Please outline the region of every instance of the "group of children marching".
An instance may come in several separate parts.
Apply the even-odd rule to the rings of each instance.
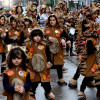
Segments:
[[[55,100],[55,95],[51,92],[50,77],[50,69],[57,69],[58,80],[58,84],[61,85],[67,85],[63,77],[63,73],[62,70],[64,63],[64,56],[67,56],[65,52],[64,51],[66,47],[66,45],[70,48],[72,47],[71,44],[73,45],[73,40],[69,39],[69,34],[68,36],[69,28],[72,27],[76,27],[77,31],[75,37],[77,38],[75,39],[76,45],[76,51],[81,62],[74,76],[69,82],[69,87],[77,87],[77,80],[80,74],[80,73],[85,76],[85,77],[82,83],[81,88],[78,94],[81,97],[85,97],[84,91],[89,82],[91,83],[95,76],[97,91],[97,96],[100,96],[100,59],[99,61],[100,49],[95,48],[96,46],[100,48],[100,40],[99,36],[100,34],[98,26],[99,24],[95,23],[95,19],[96,19],[99,13],[99,10],[97,4],[91,5],[94,7],[88,8],[84,7],[80,10],[76,11],[79,13],[75,16],[74,12],[69,14],[65,6],[65,3],[60,1],[54,8],[54,12],[51,12],[49,7],[47,7],[44,5],[41,6],[39,15],[38,13],[37,15],[37,3],[33,3],[32,5],[26,7],[27,11],[25,17],[22,13],[23,11],[22,6],[19,5],[14,8],[11,10],[12,14],[9,14],[9,17],[5,15],[3,9],[1,10],[0,19],[0,52],[2,56],[2,65],[1,70],[3,74],[3,82],[4,90],[5,90],[2,94],[7,96],[7,100],[30,100],[34,98],[36,100],[35,93],[39,83],[41,83],[41,86],[44,88],[45,92],[45,97],[50,100]],[[7,59],[6,56],[6,52],[7,54]],[[81,66],[81,65],[85,65],[86,66]],[[71,54],[73,55],[71,51]],[[73,18],[75,17],[76,19]],[[96,56],[95,54],[96,51]]]

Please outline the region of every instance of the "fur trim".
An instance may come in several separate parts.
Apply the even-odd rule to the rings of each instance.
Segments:
[[[77,85],[77,81],[72,78],[73,79],[69,80],[69,84],[72,85]]]
[[[49,100],[54,99],[55,99],[55,95],[51,92],[47,95],[47,97]]]
[[[25,90],[23,94],[17,93],[19,92],[15,92],[13,96],[13,100],[24,100],[24,98]],[[16,86],[17,85],[24,86],[24,85],[23,81],[18,78],[14,78],[12,81],[12,85]]]
[[[50,43],[49,45],[50,51],[54,54],[58,53],[59,49],[59,43],[57,39],[55,38],[54,42]]]
[[[64,83],[65,81],[62,77],[59,81],[59,82]]]
[[[94,12],[99,11],[99,8],[98,7],[94,7],[96,8],[92,8],[91,11],[91,16]]]
[[[79,96],[83,98],[86,98],[85,94],[83,93],[85,92],[80,91],[76,94]]]
[[[48,65],[52,66],[52,63],[51,62],[47,62]]]
[[[69,70],[67,68],[63,66],[62,69],[64,71]]]
[[[32,59],[32,63],[33,69],[34,70],[37,72],[42,72],[44,70],[45,64],[44,57],[43,59],[42,55],[38,54],[35,54]]]

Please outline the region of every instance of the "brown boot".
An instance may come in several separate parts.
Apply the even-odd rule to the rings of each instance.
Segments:
[[[67,85],[67,84],[63,78],[61,78],[58,82],[59,85]]]
[[[77,80],[74,80],[73,78],[69,80],[69,82],[68,86],[71,88],[77,88]]]
[[[62,69],[64,71],[69,70],[67,68],[63,66]]]

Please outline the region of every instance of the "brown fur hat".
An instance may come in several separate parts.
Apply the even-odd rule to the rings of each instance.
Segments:
[[[90,13],[91,15],[97,11],[99,11],[99,8],[97,7],[93,7],[95,8],[92,8]]]
[[[52,41],[49,45],[49,48],[52,53],[54,54],[58,53],[59,49],[59,43],[57,39],[55,38],[53,43]]]
[[[42,72],[44,69],[45,65],[44,58],[43,59],[42,55],[38,54],[35,54],[32,58],[32,62],[33,70],[35,70],[37,72]]]

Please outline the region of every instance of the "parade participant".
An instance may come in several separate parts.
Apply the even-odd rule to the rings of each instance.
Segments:
[[[20,20],[22,20],[20,19],[24,17],[23,10],[22,6],[18,5],[17,7],[16,5],[16,15],[19,21]]]
[[[48,18],[52,13],[50,10],[50,8],[46,6],[46,14]]]
[[[20,20],[19,22],[18,20],[18,29],[22,31],[24,30],[25,26],[24,20]]]
[[[15,15],[16,11],[15,12],[16,8],[15,7],[11,9],[11,15]]]
[[[51,15],[50,8],[46,6],[45,9],[45,13],[43,13],[40,17],[40,24],[44,23],[45,24],[41,26],[46,27],[47,20],[50,15]],[[42,4],[42,8],[43,10],[43,6]]]
[[[7,96],[7,100],[30,100],[29,98],[29,94],[28,90],[29,90],[31,84],[29,70],[28,72],[26,64],[27,58],[27,57],[23,50],[21,48],[17,47],[13,49],[12,48],[8,55],[7,59],[8,69],[3,73],[4,75],[3,81],[3,85],[5,90],[2,94]]]
[[[0,15],[0,53],[2,57],[2,63],[5,61],[6,57],[6,45],[4,43],[4,39],[6,35],[5,31],[6,33],[6,29],[4,25],[5,25],[5,16],[4,15]],[[2,66],[1,69],[1,73],[6,69]]]
[[[64,58],[66,59],[68,55],[67,51],[66,53],[66,49],[67,47],[71,48],[71,41],[70,41],[68,33],[70,24],[69,24],[67,20],[64,21],[65,23],[63,27],[64,31],[63,29],[64,36],[66,40],[66,44],[65,51],[64,55],[65,53]],[[64,71],[68,70],[64,65],[62,68],[63,72]]]
[[[40,26],[45,28],[46,26],[47,20],[48,18],[46,14],[46,5],[42,5],[41,7],[40,14],[40,21],[39,19]]]
[[[96,50],[95,46],[97,45],[96,42],[96,38],[92,37],[90,37],[87,41],[87,58],[85,62],[87,63],[82,66],[86,66],[86,68],[84,72],[82,69],[82,75],[84,75],[85,76],[83,80],[81,85],[80,90],[78,93],[78,97],[79,96],[82,98],[86,98],[85,94],[84,93],[84,92],[86,88],[86,87],[90,81],[93,81],[93,77],[98,76],[100,76],[100,73],[95,73],[98,72],[99,68],[100,65],[97,64],[96,55],[95,54]],[[100,97],[100,84],[98,84],[96,85],[97,89],[97,96]],[[100,79],[98,80],[96,80],[96,82],[100,83]]]
[[[24,35],[23,31],[21,31],[19,30],[17,25],[18,23],[18,21],[16,17],[15,16],[11,16],[10,19],[10,23],[11,27],[10,30],[8,30],[7,34],[6,32],[5,43],[8,44],[12,44],[14,46],[18,45],[22,45],[22,44],[24,41]]]
[[[64,19],[63,18],[63,13],[62,13],[60,8],[57,4],[57,7],[56,5],[53,12],[54,16],[55,14],[57,18],[59,23],[60,23],[61,26],[63,26]]]
[[[57,70],[58,77],[59,79],[58,84],[61,85],[67,85],[67,84],[63,78],[62,68],[64,64],[63,57],[63,48],[65,45],[65,40],[63,32],[62,34],[63,31],[59,24],[56,16],[54,15],[50,15],[48,19],[47,28],[46,26],[45,33],[47,37],[48,42],[49,40],[49,46],[51,53],[51,57],[53,64],[53,68],[56,68]]]
[[[31,17],[27,17],[27,15],[24,19],[24,24],[25,26],[23,30],[24,34],[24,38],[25,36],[24,41],[26,45],[29,40],[30,42],[29,36],[30,38],[30,32],[32,28],[32,18]]]
[[[37,27],[39,16],[39,14],[37,17],[37,8],[33,8],[32,11],[32,19],[34,28],[36,25]]]
[[[31,78],[32,84],[31,88],[32,86],[32,91],[31,91],[32,93],[31,95],[34,99],[35,97],[35,92],[37,87],[40,82],[45,91],[45,95],[47,99],[51,100],[55,100],[55,96],[54,95],[51,91],[50,78],[50,69],[52,65],[51,62],[50,52],[48,47],[47,45],[42,43],[43,37],[43,33],[39,27],[35,28],[34,28],[31,33],[31,41],[27,46],[28,51],[27,54],[28,55],[30,59],[30,64],[29,62],[30,67],[29,67],[31,71],[31,76],[32,76]]]
[[[85,17],[83,21],[82,20],[82,25],[81,30],[82,28],[82,34],[84,34],[85,32],[88,36],[87,32],[88,33],[92,31],[91,28],[90,26],[90,28],[86,27],[87,21],[88,20],[90,20],[88,22],[95,22],[96,17],[97,19],[98,13],[98,9],[96,8],[92,8],[91,11],[91,16],[90,13],[90,9],[88,13],[87,11],[87,14],[89,13],[89,15],[88,15],[84,15],[88,17]],[[73,78],[69,80],[69,87],[74,88],[78,87],[77,86],[77,81],[80,75],[80,70],[79,72],[80,68],[80,63],[76,71],[76,72],[73,77]],[[88,86],[95,86],[94,82],[91,80],[88,84]],[[79,36],[77,37],[81,40],[77,40],[79,41],[83,41],[83,42],[86,41],[86,39],[84,40],[84,39],[83,37],[82,39],[83,35],[81,35],[81,39]],[[82,53],[83,50],[80,50],[80,47],[79,50],[80,51],[82,51],[78,53]],[[84,42],[83,45],[80,46],[83,46],[84,48]],[[85,20],[86,18],[87,20]],[[81,25],[80,24],[80,26],[81,26]],[[82,43],[82,42],[81,43],[79,45]]]
[[[61,1],[57,4],[60,6],[61,12],[63,12],[64,15],[67,15],[67,10],[63,1]]]
[[[31,11],[31,7],[28,5],[26,8],[26,16],[30,17],[32,13]]]
[[[37,8],[37,6],[38,6],[36,2],[33,2],[31,5],[32,10],[33,8]]]
[[[71,42],[71,48],[67,46],[66,50],[67,50],[68,53],[70,50],[70,56],[75,56],[75,54],[73,52],[73,46],[74,38],[75,34],[72,35],[71,33],[67,33],[69,34],[69,38]],[[71,16],[67,19],[69,19],[68,23],[70,24],[69,30],[71,28],[73,28],[75,29],[75,21],[73,16]]]
[[[99,11],[99,9],[95,7],[96,8],[92,8],[90,14],[91,12],[91,18],[90,16],[91,22],[91,23],[93,27],[90,27],[92,32],[92,34],[88,34],[89,36],[88,40],[87,38],[87,44],[86,46],[87,50],[86,48],[87,52],[87,56],[85,61],[83,65],[81,64],[80,70],[81,74],[85,76],[83,80],[81,85],[80,90],[78,93],[78,96],[85,98],[84,90],[85,90],[87,85],[88,85],[89,82],[93,81],[94,77],[96,77],[100,76],[99,72],[98,74],[99,70],[99,66],[100,66],[98,62],[97,64],[97,60],[99,60],[99,58],[96,58],[96,50],[97,52],[96,47],[97,44],[98,46],[97,32],[96,35],[94,33],[98,31],[98,27],[100,26],[96,26],[96,24],[95,19],[97,18]],[[98,84],[96,85],[97,89],[97,96],[99,96],[100,98],[100,84]],[[100,79],[96,79],[96,82],[100,82]],[[85,69],[82,70],[83,66],[85,66]],[[88,36],[86,34],[88,33],[85,33],[84,36]],[[95,26],[94,24],[95,21]]]

